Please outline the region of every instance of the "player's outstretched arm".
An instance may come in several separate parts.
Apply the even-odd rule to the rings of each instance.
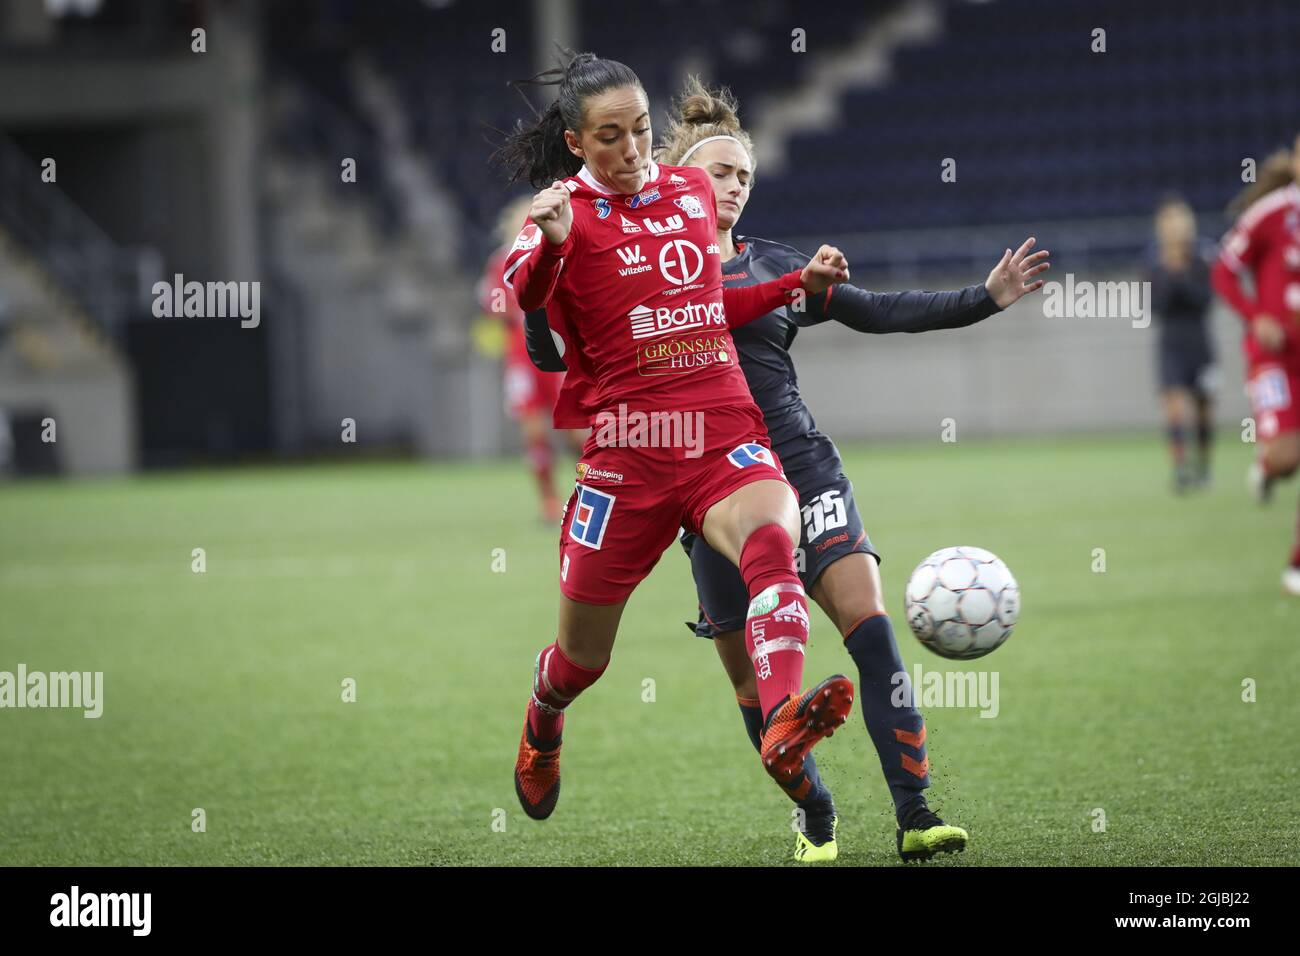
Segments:
[[[889,293],[877,293],[846,284],[834,289],[829,301],[795,316],[799,325],[814,325],[829,319],[861,332],[873,334],[912,333],[966,327],[997,313],[1000,309],[981,283],[957,290],[935,292],[918,290]]]
[[[835,287],[818,309],[811,309],[796,320],[802,325],[816,324],[828,318],[861,332],[876,334],[903,332],[910,333],[966,327],[987,318],[1043,285],[1043,280],[1033,278],[1050,267],[1047,250],[1029,254],[1036,240],[1031,237],[1014,253],[1009,248],[984,283],[957,290],[937,292],[914,290],[892,293],[875,293],[847,284]]]
[[[738,328],[790,302],[797,294],[820,295],[834,284],[845,282],[850,276],[847,260],[837,248],[824,244],[800,271],[793,270],[776,279],[753,286],[723,288],[723,300],[729,328]]]

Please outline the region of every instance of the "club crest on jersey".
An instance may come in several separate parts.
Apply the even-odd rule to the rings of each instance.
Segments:
[[[610,215],[612,210],[607,199],[602,197],[593,200],[593,205],[596,211],[598,218],[602,220],[606,218]]]
[[[627,206],[633,209],[639,208],[654,202],[660,198],[660,188],[657,186],[629,198],[625,202]]]
[[[704,218],[706,214],[704,207],[699,198],[691,194],[687,194],[673,200],[674,204],[686,212],[688,217],[694,219]]]
[[[772,468],[776,467],[771,450],[757,443],[747,443],[736,447],[727,456],[728,460],[737,468],[744,468],[760,464],[764,464]]]
[[[577,488],[577,498],[568,534],[573,540],[593,549],[600,549],[605,531],[616,499],[613,495],[579,484]]]

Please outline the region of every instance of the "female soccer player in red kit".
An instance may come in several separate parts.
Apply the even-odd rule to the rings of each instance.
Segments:
[[[1300,464],[1300,136],[1289,156],[1277,156],[1264,165],[1258,183],[1246,191],[1237,204],[1250,203],[1225,238],[1211,277],[1216,290],[1243,318],[1247,324],[1243,347],[1247,365],[1247,388],[1256,425],[1259,454],[1250,474],[1250,486],[1261,502],[1269,500],[1274,483],[1295,473]],[[1282,577],[1283,589],[1300,597],[1300,522],[1298,518],[1292,554]],[[1249,274],[1254,294],[1247,292],[1240,279]]]
[[[503,381],[507,411],[511,418],[518,422],[525,449],[525,458],[537,484],[543,521],[551,525],[559,520],[561,510],[554,488],[551,440],[552,412],[559,394],[563,373],[542,371],[529,360],[524,333],[524,317],[502,279],[506,257],[516,235],[518,226],[531,206],[531,196],[510,204],[502,214],[499,229],[503,245],[489,258],[479,289],[480,304],[484,311],[501,319],[505,323],[506,343],[503,365]],[[570,430],[565,434],[574,453],[580,452],[584,436],[582,431]]]
[[[825,245],[804,268],[761,285],[723,291],[716,233],[717,209],[708,175],[700,169],[667,167],[652,162],[648,99],[634,71],[620,63],[585,53],[533,82],[558,84],[558,97],[533,126],[519,125],[502,147],[501,158],[516,175],[541,188],[505,264],[504,278],[525,312],[548,307],[568,368],[559,404],[595,422],[561,528],[558,638],[539,653],[515,770],[516,791],[526,813],[539,820],[550,816],[558,800],[561,735],[565,708],[606,669],[626,599],[684,527],[702,537],[740,568],[751,597],[745,630],[765,723],[761,756],[765,769],[795,797],[802,796],[804,756],[845,720],[851,708],[853,684],[838,674],[800,694],[809,619],[807,601],[793,560],[801,526],[796,495],[782,475],[727,330],[805,294],[819,294],[849,274],[840,252]]]

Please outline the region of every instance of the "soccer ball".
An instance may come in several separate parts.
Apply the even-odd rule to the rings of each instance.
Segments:
[[[945,548],[930,555],[919,564],[911,576],[905,592],[906,613],[909,625],[920,642],[940,656],[951,659],[972,659],[986,655],[997,648],[1010,636],[1020,611],[1020,589],[1006,564],[994,554],[982,548],[963,546]]]

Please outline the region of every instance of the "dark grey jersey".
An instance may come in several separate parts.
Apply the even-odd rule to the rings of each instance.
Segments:
[[[857,330],[870,333],[913,332],[969,326],[1000,310],[982,284],[947,292],[908,291],[893,293],[874,293],[845,283],[834,286],[828,294],[807,297],[801,305],[793,303],[731,331],[753,398],[763,413],[774,447],[786,468],[799,467],[802,459],[815,450],[806,446],[830,442],[821,434],[799,392],[797,374],[789,350],[800,328],[834,320]],[[757,284],[804,267],[810,257],[788,246],[762,239],[735,237],[738,254],[723,264],[723,287]]]

